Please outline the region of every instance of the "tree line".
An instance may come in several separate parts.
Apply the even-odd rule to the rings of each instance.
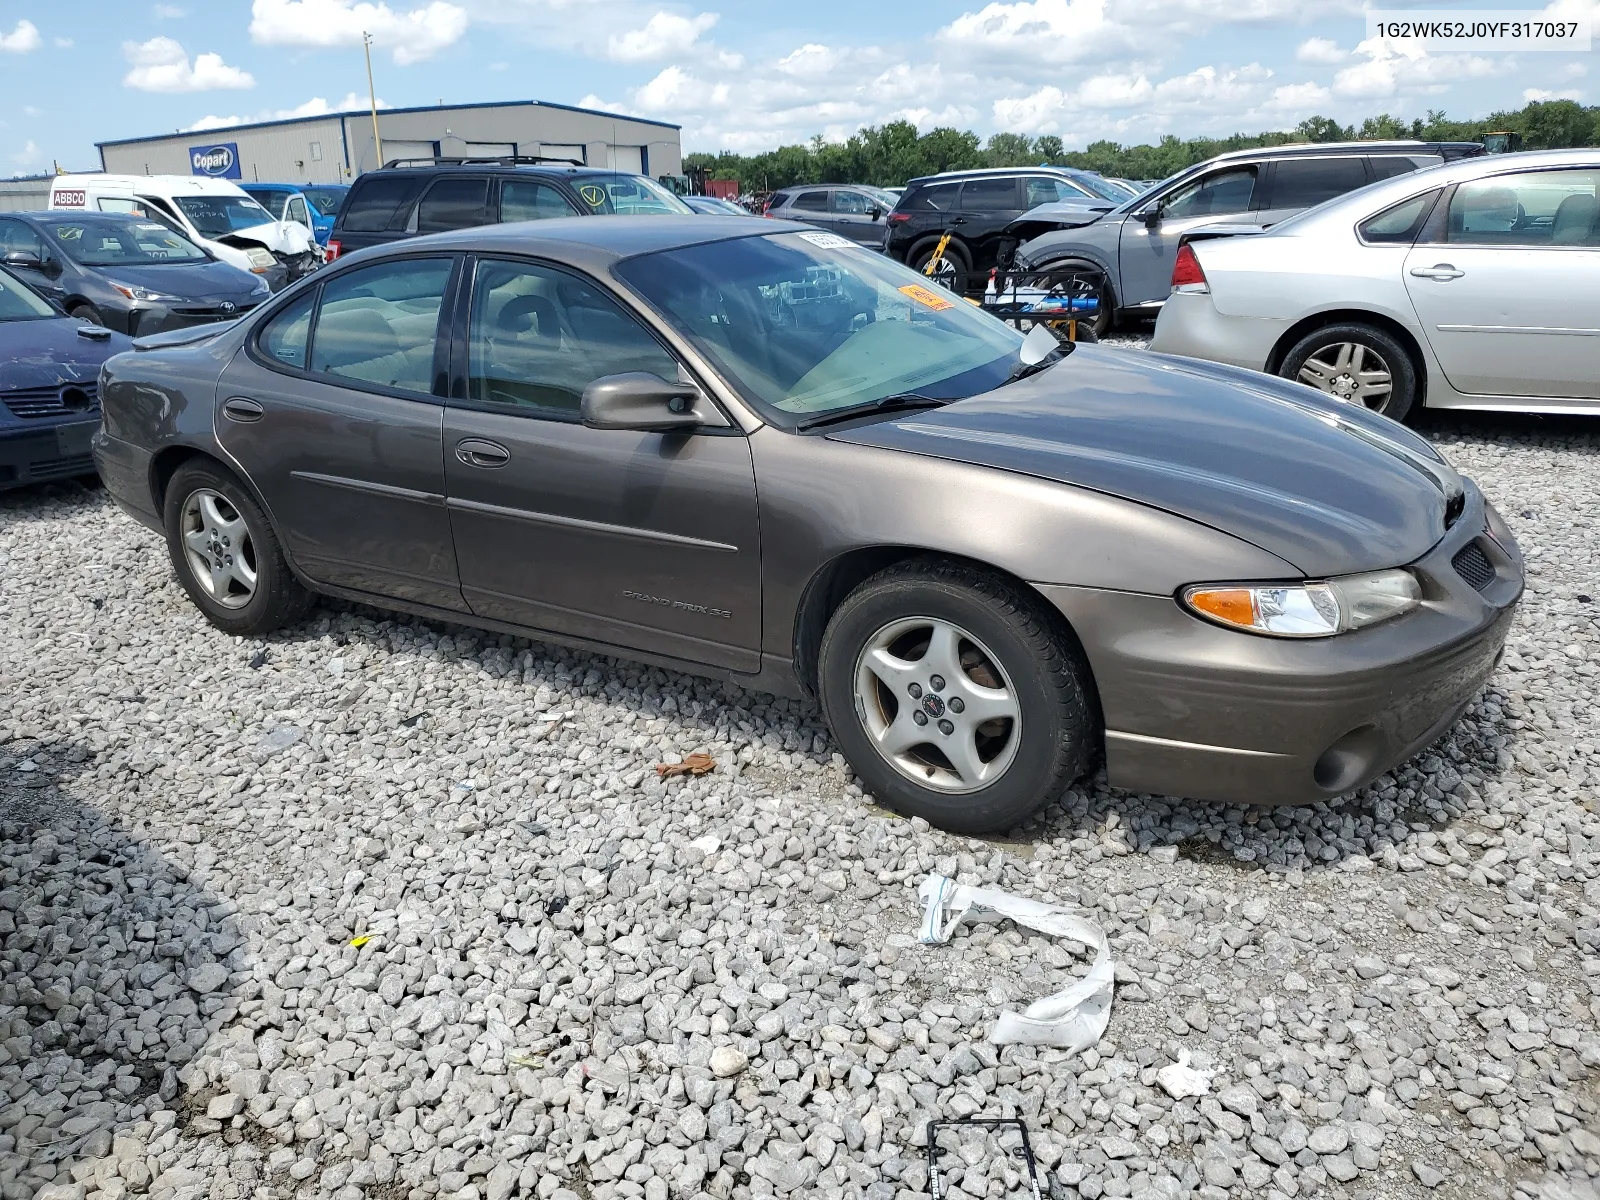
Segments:
[[[975,133],[941,126],[922,134],[911,122],[899,121],[863,128],[842,143],[825,142],[819,134],[806,144],[784,146],[758,155],[691,153],[685,157],[685,168],[705,168],[713,179],[737,180],[745,192],[760,192],[800,183],[828,182],[899,186],[911,178],[962,169],[1049,164],[1084,168],[1112,177],[1153,181],[1224,152],[1293,142],[1395,139],[1480,141],[1486,133],[1504,131],[1522,134],[1525,149],[1564,148],[1600,144],[1600,106],[1586,107],[1569,100],[1531,102],[1520,110],[1496,112],[1481,120],[1458,121],[1437,110],[1408,123],[1385,113],[1345,127],[1329,117],[1312,116],[1290,131],[1272,131],[1219,138],[1162,138],[1159,143],[1126,146],[1103,139],[1079,151],[1067,151],[1060,136],[996,133],[985,142]]]

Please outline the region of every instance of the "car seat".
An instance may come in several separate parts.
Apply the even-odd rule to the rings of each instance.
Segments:
[[[1566,197],[1558,207],[1553,219],[1551,241],[1557,245],[1593,245],[1597,243],[1597,218],[1600,214],[1600,205],[1595,196],[1578,194]]]

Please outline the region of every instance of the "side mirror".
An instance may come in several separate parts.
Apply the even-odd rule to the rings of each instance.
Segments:
[[[1163,206],[1158,203],[1139,213],[1139,218],[1147,228],[1153,229],[1160,224],[1163,214]]]
[[[587,428],[627,430],[646,432],[688,429],[707,424],[721,424],[720,415],[711,417],[709,403],[694,383],[668,381],[655,374],[644,372],[628,372],[597,378],[585,388],[581,401],[582,422]]]
[[[14,268],[31,270],[41,272],[45,272],[45,265],[36,253],[25,251],[12,251],[5,254],[3,261],[5,266]]]
[[[868,208],[867,213],[872,221],[878,221],[884,214],[881,208],[874,206]]]

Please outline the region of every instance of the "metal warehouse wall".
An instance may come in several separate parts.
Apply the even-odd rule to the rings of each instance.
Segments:
[[[0,212],[15,212],[43,210],[48,207],[50,188],[50,176],[28,179],[0,181]]]
[[[546,154],[578,157],[589,165],[639,171],[654,177],[682,172],[679,129],[666,125],[530,103],[517,105],[379,111],[385,159],[433,154],[454,155]],[[374,150],[370,114],[355,113],[254,126],[192,132],[101,147],[105,170],[112,173],[189,175],[191,148],[228,143],[236,144],[242,182],[342,182],[379,165]]]
[[[242,181],[338,183],[345,178],[340,118],[328,117],[247,128],[196,131],[122,145],[110,144],[101,147],[105,168],[110,173],[191,175],[189,148],[232,142],[237,145]]]

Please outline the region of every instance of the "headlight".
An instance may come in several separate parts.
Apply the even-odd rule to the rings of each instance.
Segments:
[[[1183,604],[1202,618],[1239,630],[1276,637],[1295,638],[1326,637],[1370,626],[1410,611],[1421,602],[1421,590],[1415,577],[1405,569],[1393,569],[1326,581],[1295,584],[1196,584],[1183,589],[1181,597]]]
[[[164,301],[173,301],[180,298],[156,291],[137,285],[129,285],[108,280],[115,289],[126,297],[133,300],[153,302]]]
[[[254,270],[262,270],[269,269],[275,265],[277,260],[271,252],[262,247],[251,247],[245,252]]]

